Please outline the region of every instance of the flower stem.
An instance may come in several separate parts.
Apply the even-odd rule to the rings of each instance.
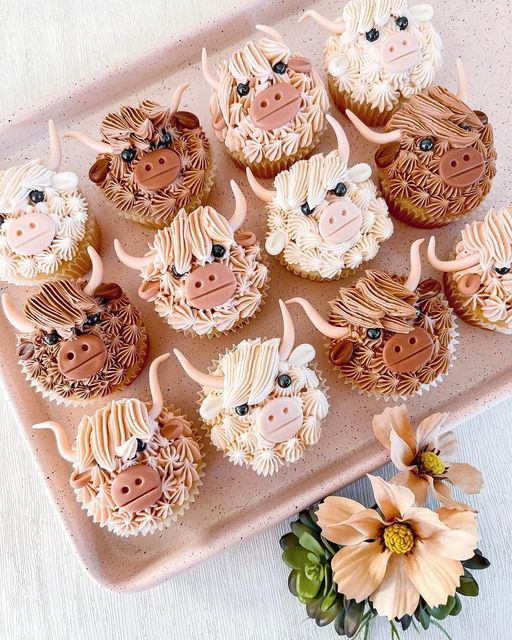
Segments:
[[[451,636],[448,633],[443,627],[442,625],[433,619],[431,618],[430,622],[436,627],[440,629],[441,632],[445,635],[448,640],[452,640]]]

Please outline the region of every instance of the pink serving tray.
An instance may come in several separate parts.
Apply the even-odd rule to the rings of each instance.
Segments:
[[[208,444],[206,481],[193,508],[163,533],[123,540],[93,524],[77,503],[68,483],[70,465],[58,456],[52,434],[31,431],[31,424],[47,419],[62,420],[72,441],[83,409],[67,410],[47,403],[25,383],[16,361],[13,330],[1,320],[1,381],[56,510],[80,560],[93,579],[107,588],[123,591],[147,589],[298,511],[386,462],[386,455],[371,435],[371,417],[384,409],[384,402],[358,395],[335,377],[326,358],[320,336],[302,319],[297,321],[297,340],[312,342],[317,349],[317,360],[330,385],[331,409],[321,441],[298,464],[270,478],[257,477],[252,471],[231,465]],[[47,153],[47,119],[53,117],[61,130],[73,127],[96,135],[103,115],[123,103],[136,103],[146,97],[167,101],[178,84],[186,80],[192,82],[182,106],[198,114],[213,140],[208,114],[209,90],[199,70],[200,48],[206,44],[214,64],[253,33],[255,22],[272,25],[320,68],[325,34],[314,23],[297,24],[298,16],[312,3],[289,0],[273,3],[257,0],[231,16],[198,32],[193,30],[159,48],[83,82],[39,106],[19,113],[0,125],[0,137],[4,158],[1,166]],[[437,23],[445,41],[445,66],[438,79],[453,88],[455,84],[455,59],[462,54],[468,70],[473,106],[489,114],[497,130],[498,172],[491,195],[473,216],[481,216],[491,204],[498,206],[510,202],[505,188],[510,179],[510,150],[509,99],[502,82],[512,71],[512,62],[507,48],[509,22],[504,3],[475,2],[468,15],[465,0],[448,3],[434,1]],[[415,422],[435,411],[448,411],[450,427],[507,397],[512,390],[510,338],[461,325],[458,358],[445,383],[408,403]],[[339,287],[336,283],[313,283],[296,278],[270,258],[273,286],[262,312],[241,331],[219,339],[191,339],[174,332],[160,321],[149,304],[139,302],[151,339],[151,358],[176,346],[205,367],[217,353],[246,337],[277,335],[281,328],[277,298],[307,294],[324,312]],[[86,177],[93,155],[72,140],[64,143],[63,170],[74,170],[82,179],[81,188],[101,223],[107,279],[117,279],[135,301],[139,277],[118,264],[111,240],[119,235],[130,252],[142,254],[153,232],[119,217],[97,188]],[[236,178],[249,200],[249,225],[263,237],[265,222],[263,205],[250,195],[243,172],[234,166],[219,143],[213,142],[218,174],[210,202],[215,206],[233,206],[228,178]],[[410,241],[429,235],[397,223],[394,235],[370,266],[401,273],[406,269]],[[165,396],[198,422],[196,390],[173,359],[162,367]],[[345,127],[352,145],[351,163],[371,160],[374,150],[358,136],[346,119],[335,113]],[[441,255],[445,255],[464,223],[460,222],[437,232]],[[126,393],[143,398],[148,395],[147,369]],[[316,9],[334,18],[341,3],[326,0],[313,4]],[[3,286],[20,305],[29,289]],[[334,149],[334,135],[327,131],[318,150]],[[15,425],[3,425],[7,431]]]

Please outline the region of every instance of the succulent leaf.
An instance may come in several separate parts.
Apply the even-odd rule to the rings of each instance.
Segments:
[[[304,549],[300,547],[291,547],[282,552],[282,557],[283,561],[292,569],[301,570],[304,568],[308,560],[308,552]]]

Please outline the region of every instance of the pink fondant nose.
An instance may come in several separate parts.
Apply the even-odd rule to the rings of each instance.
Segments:
[[[119,510],[125,512],[137,512],[152,506],[158,500],[162,494],[162,487],[160,477],[158,471],[148,465],[141,464],[137,464],[123,470],[113,481],[111,487],[111,496]]]
[[[226,266],[217,262],[215,262],[198,268],[194,269],[187,279],[185,287],[185,295],[189,305],[197,309],[210,309],[214,307],[220,306],[228,302],[235,292],[237,287],[237,283],[233,272]]]
[[[420,49],[420,45],[416,37],[411,34],[400,32],[385,38],[381,45],[381,59],[385,70],[391,73],[398,73],[407,71],[419,61],[421,56]]]
[[[330,203],[320,216],[319,225],[319,231],[324,241],[330,244],[338,244],[349,241],[360,231],[362,223],[362,210],[349,199],[343,198]]]
[[[261,411],[258,417],[257,422],[258,429],[261,435],[268,441],[272,443],[283,442],[290,439],[298,432],[302,425],[303,419],[303,412],[299,401],[295,398],[275,398],[266,404]]]
[[[6,233],[6,238],[10,248],[15,253],[19,255],[34,255],[40,253],[49,247],[55,236],[55,225],[52,219],[47,215],[33,211],[11,221]]]
[[[296,115],[300,108],[301,102],[301,98],[299,93],[293,85],[286,83],[278,83],[268,87],[256,96],[250,109],[250,115],[253,122],[258,128],[265,130],[272,130],[283,126],[290,122]]]

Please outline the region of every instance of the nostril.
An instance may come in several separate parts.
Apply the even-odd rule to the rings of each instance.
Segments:
[[[144,167],[147,172],[151,171],[152,167],[152,165],[150,164],[146,164],[145,167]]]
[[[19,237],[23,235],[23,231],[20,229],[19,228],[16,232],[16,235]]]
[[[409,339],[409,343],[410,345],[414,345],[418,342],[417,341],[416,337],[410,337]]]
[[[266,102],[265,100],[261,102],[261,107],[264,109],[266,109],[268,105],[267,100]]]
[[[165,164],[165,158],[161,157],[158,159],[158,163],[161,165]]]
[[[395,49],[394,45],[393,47],[392,45],[389,49],[390,54],[391,53],[394,53]]]
[[[288,407],[284,407],[283,410],[283,414],[285,414],[285,415],[289,413],[289,409]]]
[[[470,158],[469,154],[464,154],[463,159],[466,163],[467,162],[471,159]]]
[[[210,274],[212,275],[209,275],[208,279],[211,283],[212,282],[216,280],[216,278],[214,274]]]
[[[274,415],[272,414],[271,413],[268,417],[268,421],[271,422],[273,422],[274,418]]]
[[[33,222],[32,221],[29,225],[29,226],[31,229],[35,229],[36,228],[36,224]]]
[[[71,361],[73,360],[75,356],[73,352],[68,352],[66,356],[67,360]]]
[[[130,493],[129,492],[129,488],[128,486],[124,486],[121,488],[121,492],[124,494]]]
[[[83,352],[87,352],[89,349],[89,345],[87,344],[82,344],[81,349]]]
[[[397,344],[394,348],[395,353],[400,353],[401,351],[401,347],[398,345]]]
[[[456,160],[452,160],[450,164],[452,168],[456,168],[457,166],[457,162]]]
[[[334,219],[332,218],[333,217],[329,218],[328,223],[332,225],[334,223]]]
[[[202,284],[201,281],[196,281],[195,286],[195,288],[201,288]]]
[[[282,97],[282,94],[278,93],[275,96],[275,100],[278,101],[280,101]]]
[[[408,40],[403,40],[402,42],[402,46],[406,47],[409,43],[408,44]]]
[[[142,478],[139,477],[135,479],[135,485],[139,486],[141,485],[143,481]]]
[[[341,214],[344,218],[347,214],[347,211],[345,210],[344,209],[341,213]]]

